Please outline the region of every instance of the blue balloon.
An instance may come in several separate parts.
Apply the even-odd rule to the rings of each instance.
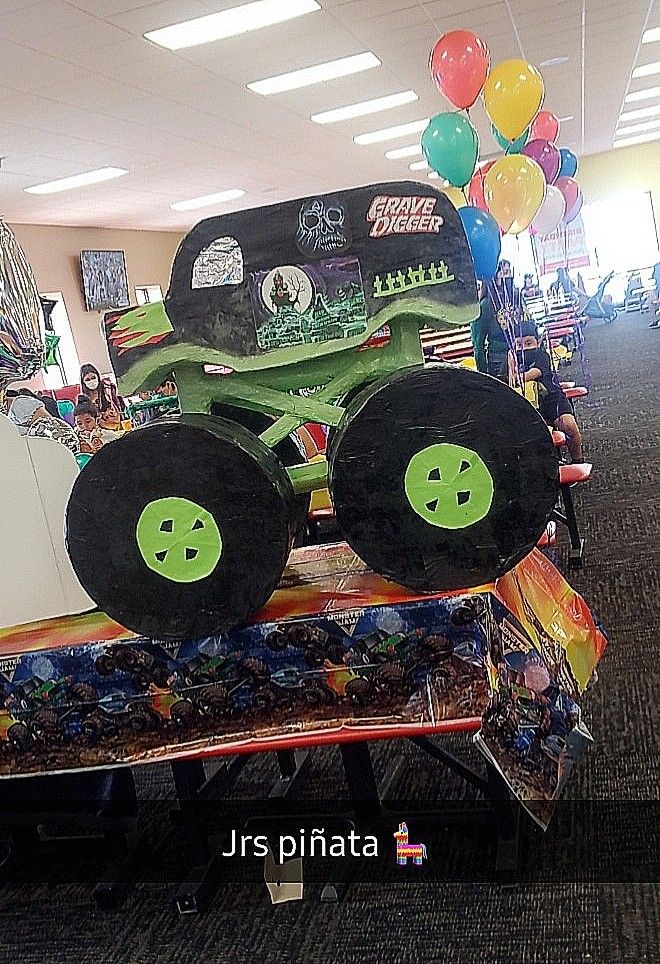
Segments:
[[[499,226],[494,218],[488,213],[476,207],[466,206],[459,209],[458,213],[462,221],[469,245],[474,263],[476,278],[484,282],[489,282],[495,277],[501,253],[501,235]]]
[[[561,163],[559,177],[575,177],[578,169],[578,160],[574,153],[568,149],[564,148],[560,149]]]

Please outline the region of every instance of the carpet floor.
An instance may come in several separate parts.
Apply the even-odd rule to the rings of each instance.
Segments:
[[[172,905],[172,885],[138,885],[120,912],[106,915],[96,910],[85,885],[19,885],[6,882],[0,888],[0,960],[32,964],[148,964],[308,962],[312,964],[342,964],[350,962],[441,962],[445,964],[541,964],[545,962],[656,962],[660,960],[660,918],[657,883],[551,883],[507,887],[490,884],[406,883],[384,886],[356,882],[341,906],[319,904],[316,892],[299,902],[272,907],[264,886],[224,886],[203,916],[180,919]],[[593,321],[586,330],[586,349],[594,383],[590,396],[577,404],[585,439],[585,457],[594,463],[593,482],[575,494],[578,513],[587,541],[586,568],[568,577],[599,616],[609,636],[609,647],[584,703],[584,716],[596,743],[579,764],[567,790],[575,800],[628,800],[632,816],[642,801],[658,801],[660,783],[658,608],[658,532],[660,431],[657,379],[660,333],[648,329],[646,316],[622,315],[612,326]],[[313,754],[310,782],[328,796],[341,793],[342,779],[337,752],[327,748]],[[166,767],[149,767],[136,771],[140,795],[146,799],[173,796]],[[407,798],[432,799],[443,781],[426,768],[411,767],[405,788]],[[631,820],[631,839],[645,860],[646,828]],[[374,754],[379,769],[384,769],[398,748],[384,743]],[[263,765],[244,777],[245,789],[264,780]],[[65,855],[53,857],[45,877],[54,881]],[[579,360],[561,373],[582,382]],[[563,535],[556,562],[565,570],[567,549]]]

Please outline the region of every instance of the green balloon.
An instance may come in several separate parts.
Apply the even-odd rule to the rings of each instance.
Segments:
[[[529,128],[513,142],[506,139],[497,129],[492,123],[491,126],[491,131],[494,138],[500,147],[505,153],[510,154],[520,153],[525,146],[529,138],[530,128]]]
[[[467,118],[459,112],[446,112],[435,116],[424,131],[421,141],[423,153],[431,168],[454,187],[461,188],[468,184],[474,172],[478,155],[479,145],[477,132]]]

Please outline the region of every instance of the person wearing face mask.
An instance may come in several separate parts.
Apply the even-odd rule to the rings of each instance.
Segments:
[[[28,395],[19,394],[14,398],[9,411],[9,418],[16,426],[20,434],[32,437],[43,437],[50,438],[64,445],[76,455],[80,452],[79,440],[71,427],[63,421],[52,417],[43,406],[41,399]]]
[[[81,389],[83,393],[99,412],[99,426],[110,431],[119,431],[121,427],[121,412],[122,406],[113,385],[103,381],[97,369],[92,364],[84,364],[81,368],[80,377]]]
[[[573,462],[583,462],[582,438],[569,401],[565,396],[556,373],[552,370],[548,353],[539,345],[537,328],[533,322],[525,321],[517,326],[515,346],[519,367],[525,382],[536,381],[539,387],[539,411],[547,424],[566,434],[567,446]]]

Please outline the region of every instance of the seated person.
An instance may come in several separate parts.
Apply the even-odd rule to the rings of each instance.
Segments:
[[[534,282],[532,274],[528,273],[524,275],[524,283],[521,292],[523,298],[528,299],[541,297],[542,293],[538,284]]]
[[[82,392],[97,409],[99,413],[100,424],[102,428],[116,431],[121,429],[123,403],[117,394],[115,387],[111,382],[102,379],[98,369],[90,364],[83,364],[80,371],[80,380]]]
[[[638,271],[632,271],[629,276],[625,296],[626,301],[631,300],[638,294],[643,287],[640,272]]]
[[[522,358],[521,373],[526,381],[537,381],[539,388],[539,411],[547,423],[566,435],[567,445],[572,461],[582,462],[583,458],[581,433],[574,416],[570,402],[565,396],[556,373],[551,368],[550,359],[546,351],[539,347],[537,328],[533,322],[523,322],[516,330],[516,352],[519,362]]]
[[[41,392],[35,393],[28,389],[14,390],[10,389],[6,391],[2,411],[8,414],[11,404],[16,397],[21,396],[28,396],[36,399],[42,402],[43,406],[49,414],[55,418],[60,419],[60,414],[58,409],[56,400],[50,396]]]
[[[90,402],[86,396],[80,395],[74,413],[75,431],[80,443],[80,454],[94,454],[107,442],[119,437],[119,433],[102,428],[100,424],[98,409]]]
[[[17,427],[21,434],[34,437],[48,437],[64,445],[72,451],[74,455],[79,454],[80,448],[78,439],[73,429],[65,422],[60,419],[52,417],[45,409],[41,400],[30,395],[19,394],[12,402],[9,412],[9,418]]]

